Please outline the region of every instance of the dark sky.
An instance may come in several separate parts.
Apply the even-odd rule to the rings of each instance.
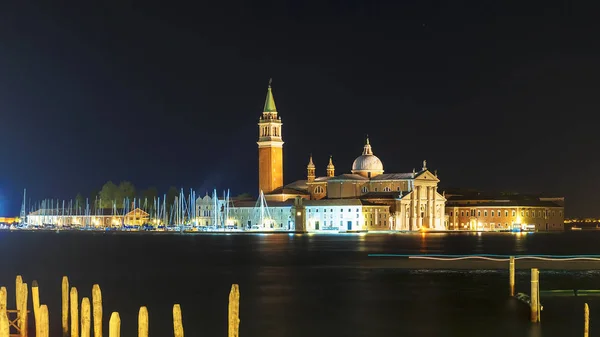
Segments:
[[[80,192],[85,196],[108,180],[130,180],[140,189],[154,185],[164,192],[170,185],[197,189],[202,195],[206,190],[230,188],[232,194],[257,191],[257,126],[270,76],[283,128],[286,183],[304,178],[309,153],[313,153],[318,175],[324,175],[329,154],[333,155],[337,174],[349,172],[354,158],[361,154],[365,136],[369,134],[374,153],[383,161],[386,172],[410,172],[426,159],[429,168],[439,170],[441,186],[529,192],[545,192],[565,196],[568,216],[599,215],[600,168],[598,131],[600,62],[599,29],[593,8],[584,7],[587,2],[517,1],[448,1],[443,4],[430,1],[228,1],[170,2],[87,1],[57,2],[24,0],[0,5],[0,214],[17,214],[24,187],[35,201],[44,197],[69,198]]]

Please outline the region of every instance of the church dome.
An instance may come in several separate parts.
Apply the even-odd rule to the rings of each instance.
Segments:
[[[357,174],[370,178],[383,173],[384,172],[383,165],[381,161],[377,156],[373,155],[371,147],[368,137],[362,155],[356,158],[352,166],[352,173]]]

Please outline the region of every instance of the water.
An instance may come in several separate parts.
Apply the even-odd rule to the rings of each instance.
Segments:
[[[331,235],[243,234],[196,235],[109,233],[52,233],[2,232],[0,236],[0,283],[9,286],[9,308],[14,308],[14,277],[19,273],[29,285],[34,278],[40,285],[41,302],[49,305],[51,336],[60,336],[60,315],[61,277],[66,274],[81,296],[90,296],[93,283],[101,284],[104,302],[104,330],[108,332],[108,317],[112,311],[119,311],[122,321],[122,335],[136,335],[137,314],[140,305],[146,305],[150,312],[150,336],[172,336],[172,304],[181,303],[186,336],[227,336],[227,302],[231,283],[239,283],[241,292],[240,333],[244,337],[371,336],[569,336],[583,334],[583,302],[589,303],[591,314],[591,334],[594,335],[594,323],[600,320],[600,297],[568,297],[543,299],[542,324],[538,325],[528,323],[528,307],[508,297],[507,270],[410,270],[369,268],[370,253],[427,254],[600,254],[600,232],[541,233],[518,235],[508,233],[404,234]],[[541,270],[541,289],[600,289],[600,271],[549,271]],[[517,292],[529,293],[529,272],[517,270]]]

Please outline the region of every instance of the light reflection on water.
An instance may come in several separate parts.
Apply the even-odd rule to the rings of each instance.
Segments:
[[[138,306],[147,305],[150,311],[152,335],[172,335],[170,318],[173,302],[182,304],[185,330],[191,335],[226,335],[227,297],[231,283],[241,284],[241,335],[250,337],[361,336],[555,336],[580,335],[584,300],[591,305],[591,322],[600,321],[600,302],[596,297],[543,299],[542,325],[532,325],[527,320],[527,307],[507,296],[508,271],[504,270],[426,270],[372,269],[362,266],[372,253],[421,254],[597,254],[600,233],[528,234],[484,233],[345,234],[341,235],[249,235],[232,233],[228,235],[161,235],[60,233],[0,233],[0,254],[6,257],[0,270],[0,282],[10,287],[14,285],[14,276],[19,272],[26,281],[39,280],[43,302],[50,307],[52,336],[60,334],[60,282],[62,275],[69,275],[72,285],[79,287],[80,296],[88,296],[93,282],[102,286],[106,312],[120,311],[123,335],[135,335]],[[541,270],[540,279],[542,289],[600,289],[600,271],[557,271]],[[529,293],[529,270],[516,270],[516,292]]]

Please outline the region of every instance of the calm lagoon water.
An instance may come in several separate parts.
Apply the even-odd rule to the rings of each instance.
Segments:
[[[528,307],[507,296],[507,270],[461,270],[385,269],[369,267],[370,253],[425,254],[600,254],[600,232],[537,233],[524,235],[506,233],[392,234],[291,235],[285,234],[209,234],[193,235],[71,232],[2,232],[0,236],[0,253],[3,258],[0,270],[0,283],[9,287],[9,308],[14,308],[14,278],[19,273],[29,285],[33,279],[40,283],[41,302],[49,305],[51,336],[60,336],[61,277],[66,274],[81,296],[91,296],[92,284],[99,283],[103,291],[105,324],[104,330],[108,332],[108,317],[112,311],[119,311],[122,321],[122,336],[134,336],[137,332],[137,313],[140,305],[147,305],[150,315],[150,336],[172,336],[172,304],[181,303],[186,336],[227,336],[227,302],[231,283],[239,283],[241,292],[240,333],[243,337],[370,336],[574,336],[583,335],[583,302],[589,303],[591,314],[591,334],[595,335],[595,322],[600,322],[600,297],[567,297],[543,299],[542,324],[535,325],[528,322]],[[600,289],[600,271],[541,271],[541,289]],[[517,270],[517,292],[529,293],[529,271]]]

